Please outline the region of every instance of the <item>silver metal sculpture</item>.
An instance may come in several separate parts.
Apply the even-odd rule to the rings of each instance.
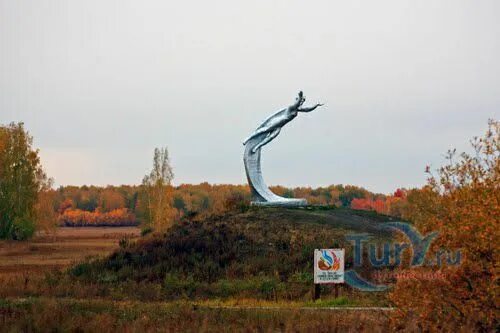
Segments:
[[[252,205],[279,206],[299,206],[308,205],[305,199],[286,198],[277,195],[272,192],[265,183],[262,174],[260,160],[261,152],[261,148],[277,137],[283,126],[295,118],[299,112],[311,112],[323,104],[316,104],[315,106],[307,108],[301,108],[305,100],[302,91],[300,91],[295,103],[275,113],[267,118],[243,143],[245,147],[244,156],[244,161],[247,178],[252,192],[253,200]]]

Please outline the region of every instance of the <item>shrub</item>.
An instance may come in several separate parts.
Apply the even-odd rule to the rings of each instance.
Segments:
[[[149,226],[146,226],[141,229],[141,236],[143,236],[143,237],[153,232],[154,230],[153,228]]]
[[[439,236],[433,243],[432,251],[434,255],[441,249],[455,250],[461,248],[463,261],[460,266],[447,266],[435,269],[445,277],[441,280],[426,281],[418,278],[410,280],[398,281],[391,297],[399,309],[400,319],[397,323],[403,327],[409,318],[418,318],[420,330],[427,331],[453,330],[459,328],[470,331],[494,331],[498,328],[499,288],[498,279],[499,273],[498,264],[500,260],[498,242],[500,238],[499,218],[500,212],[500,122],[490,121],[489,128],[484,138],[473,140],[475,155],[461,154],[459,159],[455,160],[455,151],[450,151],[448,155],[449,164],[440,169],[437,177],[430,174],[428,186],[409,194],[407,215],[423,233],[439,230]]]
[[[12,238],[16,240],[25,240],[29,238],[34,234],[35,230],[35,225],[31,219],[25,216],[21,217],[18,217],[14,219],[13,227]]]

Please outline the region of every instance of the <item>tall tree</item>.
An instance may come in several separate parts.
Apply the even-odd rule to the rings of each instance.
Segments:
[[[23,123],[12,123],[7,126],[0,126],[0,238],[23,239],[30,237],[34,233],[36,216],[35,205],[38,199],[38,193],[47,183],[47,178],[41,167],[38,151],[32,147],[32,138],[27,131],[25,131]]]
[[[154,152],[153,165],[151,172],[144,177],[142,182],[144,190],[145,201],[147,205],[146,215],[145,217],[148,222],[157,229],[162,229],[167,228],[172,225],[175,214],[175,209],[172,205],[173,195],[173,189],[171,185],[174,176],[169,157],[168,150],[165,146],[165,148],[155,148]]]
[[[42,230],[47,233],[51,233],[55,236],[54,232],[57,226],[57,217],[55,204],[55,200],[56,192],[52,188],[52,179],[48,179],[42,182],[42,185],[38,194],[36,203],[34,208],[35,208],[36,227],[38,230]]]

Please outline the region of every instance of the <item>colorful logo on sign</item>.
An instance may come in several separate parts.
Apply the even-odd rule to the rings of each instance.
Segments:
[[[318,261],[318,268],[323,271],[337,271],[340,267],[340,259],[336,256],[334,252],[329,250],[321,250],[321,255]]]

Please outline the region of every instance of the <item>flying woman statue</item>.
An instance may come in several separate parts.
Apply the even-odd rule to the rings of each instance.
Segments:
[[[277,112],[266,119],[243,143],[245,146],[243,158],[247,177],[253,198],[252,205],[281,206],[302,206],[307,205],[306,199],[282,197],[273,193],[265,183],[262,174],[260,158],[261,158],[261,148],[278,136],[282,127],[296,117],[299,112],[311,112],[323,104],[316,104],[315,106],[307,108],[302,108],[302,104],[306,101],[301,90],[294,104]]]
[[[242,144],[245,145],[252,139],[259,136],[263,136],[262,140],[251,149],[252,153],[256,153],[255,152],[278,136],[282,127],[295,118],[298,114],[298,112],[310,112],[323,105],[324,104],[316,104],[315,106],[307,108],[302,108],[303,103],[306,101],[302,91],[300,91],[295,103],[275,113],[267,118]],[[265,136],[261,135],[265,133]]]

